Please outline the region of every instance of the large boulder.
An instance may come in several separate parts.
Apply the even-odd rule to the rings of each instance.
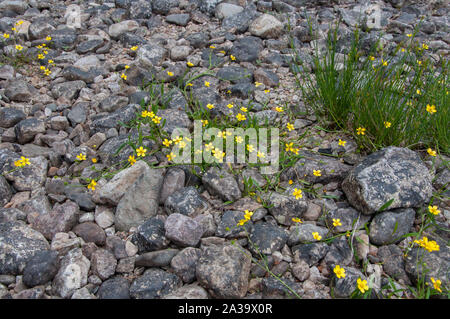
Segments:
[[[406,148],[395,147],[391,146],[371,154],[362,162],[353,169],[345,179],[342,184],[342,188],[345,193],[350,204],[360,211],[365,214],[373,214],[385,206],[384,210],[389,209],[418,207],[429,201],[432,194],[432,176],[428,169],[416,153]],[[388,207],[386,204],[392,201]]]

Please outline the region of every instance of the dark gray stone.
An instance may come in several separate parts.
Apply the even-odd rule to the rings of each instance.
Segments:
[[[209,206],[206,200],[199,194],[197,189],[192,186],[188,186],[180,189],[176,191],[169,196],[167,198],[164,205],[165,209],[168,214],[179,213],[190,217],[194,217],[200,214],[206,210]]]
[[[219,79],[229,81],[232,83],[253,83],[253,73],[247,69],[243,68],[239,66],[227,66],[222,68],[218,71],[216,75]]]
[[[280,227],[267,223],[255,223],[253,229],[250,234],[250,243],[249,248],[254,254],[258,255],[259,253],[266,254],[271,254],[282,249],[287,242],[288,236],[284,229]]]
[[[91,222],[86,222],[84,223],[78,224],[73,230],[75,234],[76,234],[80,237],[86,242],[92,242],[99,246],[105,245],[106,235],[103,229],[95,223]]]
[[[135,263],[136,266],[151,267],[161,267],[168,266],[171,262],[172,258],[173,258],[179,253],[178,249],[169,248],[164,250],[154,251],[145,253],[137,257]]]
[[[166,17],[166,22],[174,24],[181,26],[186,26],[188,23],[190,19],[190,15],[188,14],[171,14]]]
[[[117,276],[104,281],[101,285],[98,290],[97,296],[101,299],[130,299],[130,294],[129,290],[130,286],[130,282],[125,278],[120,276]]]
[[[203,226],[195,220],[187,216],[177,213],[169,215],[165,222],[165,236],[170,240],[176,244],[182,247],[192,246],[195,247],[199,242],[204,232]]]
[[[175,275],[167,272],[160,269],[156,269],[152,268],[145,271],[143,275],[134,280],[130,287],[130,294],[131,298],[136,299],[159,299],[168,294],[172,292],[177,288],[181,287],[181,280]]]
[[[165,238],[165,234],[164,221],[157,217],[152,217],[147,220],[141,225],[137,229],[137,231],[133,234],[132,241],[138,248],[139,253],[144,253],[149,251],[153,251],[163,249],[167,247],[169,243],[169,239]]]
[[[343,267],[341,264],[340,266],[345,269],[345,278],[337,278],[333,271],[333,276],[332,281],[334,297],[339,298],[348,298],[357,288],[357,279],[361,277],[361,280],[366,280],[366,277],[357,269],[350,267]],[[334,267],[336,265],[333,265],[333,269]]]
[[[31,287],[42,285],[52,280],[56,274],[59,268],[58,252],[45,250],[46,251],[39,251],[32,257],[28,261],[24,269],[23,276],[23,281],[26,286]]]
[[[329,250],[329,246],[325,243],[321,242],[322,243],[301,244],[292,247],[292,251],[295,257],[306,262],[310,267],[316,264],[325,257]]]
[[[12,197],[12,191],[10,186],[6,180],[1,174],[0,176],[0,207],[4,206],[5,204],[9,202]]]
[[[171,268],[174,270],[175,274],[179,276],[183,281],[185,283],[191,283],[195,280],[196,276],[196,268],[197,262],[203,252],[199,248],[187,247],[182,250],[171,259],[170,264]]]
[[[81,89],[86,87],[86,83],[85,82],[80,80],[75,80],[77,81],[69,81],[56,84],[53,86],[51,91],[55,99],[62,97],[63,97],[69,100],[76,99],[78,96],[79,92]]]
[[[397,243],[402,240],[404,235],[410,232],[414,222],[415,214],[415,210],[406,208],[407,209],[396,209],[391,211],[387,211],[377,214],[373,219],[370,225],[369,234],[370,242],[377,245],[385,245],[393,243]]]
[[[263,48],[262,40],[256,37],[251,36],[247,36],[237,40],[233,44],[233,46],[230,53],[236,57],[236,62],[254,62],[258,59],[259,55]]]
[[[16,124],[15,128],[14,128],[17,140],[20,144],[24,144],[32,141],[37,134],[46,132],[46,128],[44,122],[35,118],[28,118],[30,119],[25,119]]]
[[[213,195],[219,196],[222,200],[227,201],[234,201],[240,198],[242,194],[239,188],[236,180],[233,175],[232,175],[224,169],[220,169],[216,167],[212,167],[202,176],[202,181],[207,190]]]
[[[251,220],[242,226],[238,225],[238,222],[244,218],[244,212],[240,211],[236,211],[226,210],[222,215],[220,222],[219,222],[216,230],[215,235],[219,237],[232,238],[246,237],[246,234],[252,230],[253,224]]]
[[[20,110],[9,107],[5,107],[7,108],[1,108],[0,111],[0,127],[7,128],[13,127],[15,125],[26,118],[26,116],[24,112]]]
[[[411,283],[406,273],[405,269],[405,265],[404,254],[401,248],[395,245],[389,245],[383,246],[378,248],[377,255],[380,259],[381,258],[383,270],[386,274],[392,277],[396,280],[403,280],[407,284],[411,284]]]
[[[379,210],[385,204],[391,200],[393,201],[387,209],[417,207],[428,201],[432,194],[432,187],[431,183],[432,177],[427,168],[417,154],[410,150],[405,148],[400,148],[391,146],[371,154],[367,157],[349,173],[342,184],[342,188],[345,193],[350,204],[365,214],[373,214]]]

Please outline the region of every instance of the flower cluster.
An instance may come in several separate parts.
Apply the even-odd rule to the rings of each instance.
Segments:
[[[242,219],[239,221],[237,225],[240,226],[242,226],[250,220],[252,215],[253,215],[253,212],[249,211],[250,210],[245,210],[244,215],[244,219]]]
[[[419,246],[424,248],[425,249],[430,252],[437,251],[441,250],[440,249],[439,245],[435,242],[437,241],[429,241],[427,237],[424,236],[421,240],[416,240],[413,242],[419,245]]]
[[[25,167],[26,165],[30,165],[30,160],[27,158],[23,156],[22,155],[20,159],[15,161],[14,164],[17,167]]]

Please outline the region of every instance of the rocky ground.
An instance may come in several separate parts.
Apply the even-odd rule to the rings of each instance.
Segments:
[[[449,288],[450,258],[448,229],[450,218],[448,191],[432,202],[441,210],[432,225],[423,230],[423,219],[432,196],[448,184],[450,171],[444,164],[448,157],[434,157],[402,148],[390,147],[366,156],[360,155],[350,137],[315,129],[316,117],[307,111],[289,68],[291,54],[287,26],[289,20],[295,45],[306,59],[316,45],[324,45],[323,36],[333,21],[342,17],[342,38],[358,23],[369,30],[362,34],[370,45],[381,31],[386,45],[394,45],[403,39],[423,16],[424,22],[416,37],[429,45],[431,59],[449,55],[448,8],[441,1],[263,0],[99,0],[95,1],[3,0],[0,4],[0,32],[7,33],[21,19],[18,42],[29,50],[48,42],[49,52],[40,63],[46,65],[53,59],[50,75],[13,63],[0,65],[0,173],[0,213],[0,298],[292,298],[294,293],[303,298],[350,297],[358,278],[367,279],[373,289],[373,296],[387,296],[393,287],[399,290],[391,297],[413,298],[406,290],[408,286],[416,287],[423,271],[417,256],[427,264],[426,282],[432,278],[442,280],[441,289]],[[154,169],[141,160],[112,177],[99,178],[95,191],[85,187],[96,174],[91,167],[101,170],[119,161],[114,154],[131,132],[118,123],[134,119],[140,100],[148,98],[148,93],[139,89],[143,80],[167,79],[166,70],[173,70],[176,79],[188,66],[199,71],[207,70],[211,49],[214,45],[212,57],[217,66],[212,70],[222,78],[208,77],[211,87],[192,90],[200,102],[221,105],[250,99],[271,106],[286,106],[297,113],[292,136],[310,132],[300,152],[303,157],[281,175],[281,186],[286,190],[272,189],[256,197],[244,196],[242,177],[221,166],[209,168],[207,172],[197,177],[186,166]],[[168,127],[192,127],[184,97],[178,94],[161,113]],[[413,243],[414,236],[401,236],[420,231],[420,235],[437,242],[440,250],[430,252]],[[293,187],[299,187],[299,176],[320,190],[297,199],[292,194]],[[314,40],[308,34],[307,15],[317,20],[316,28],[323,37]],[[0,43],[0,55],[13,58],[14,45],[9,38]],[[284,115],[271,110],[254,110],[278,123],[287,123]],[[259,253],[266,255],[270,274],[250,259],[250,255],[259,260]],[[166,157],[156,154],[144,159],[161,167],[167,165]],[[246,167],[242,173],[264,184],[265,180],[257,171]],[[243,227],[235,227],[247,209],[255,213]],[[30,159],[30,165],[14,170],[14,163],[22,156]],[[337,264],[346,270],[345,278],[338,279],[333,270]],[[391,205],[383,213],[376,210],[392,199]],[[234,76],[248,74],[247,80],[233,82]],[[131,153],[125,149],[118,158],[125,161]],[[292,290],[288,291],[273,275],[278,275]],[[317,167],[323,172],[322,177],[310,174]],[[87,155],[87,161],[76,161],[80,153]],[[344,147],[337,144],[339,137],[348,141]],[[333,219],[340,219],[341,225],[333,227]],[[304,223],[295,223],[291,218],[300,218]],[[316,233],[323,238],[318,241],[311,233]],[[257,87],[252,84],[256,81],[264,84]],[[340,155],[332,158],[322,153]],[[381,16],[372,14],[379,8]],[[384,289],[389,282],[394,286]]]

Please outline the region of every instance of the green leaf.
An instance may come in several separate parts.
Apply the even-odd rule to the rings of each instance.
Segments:
[[[378,210],[378,212],[384,211],[385,210],[393,203],[394,199],[393,197],[392,199],[391,199],[381,206]]]

